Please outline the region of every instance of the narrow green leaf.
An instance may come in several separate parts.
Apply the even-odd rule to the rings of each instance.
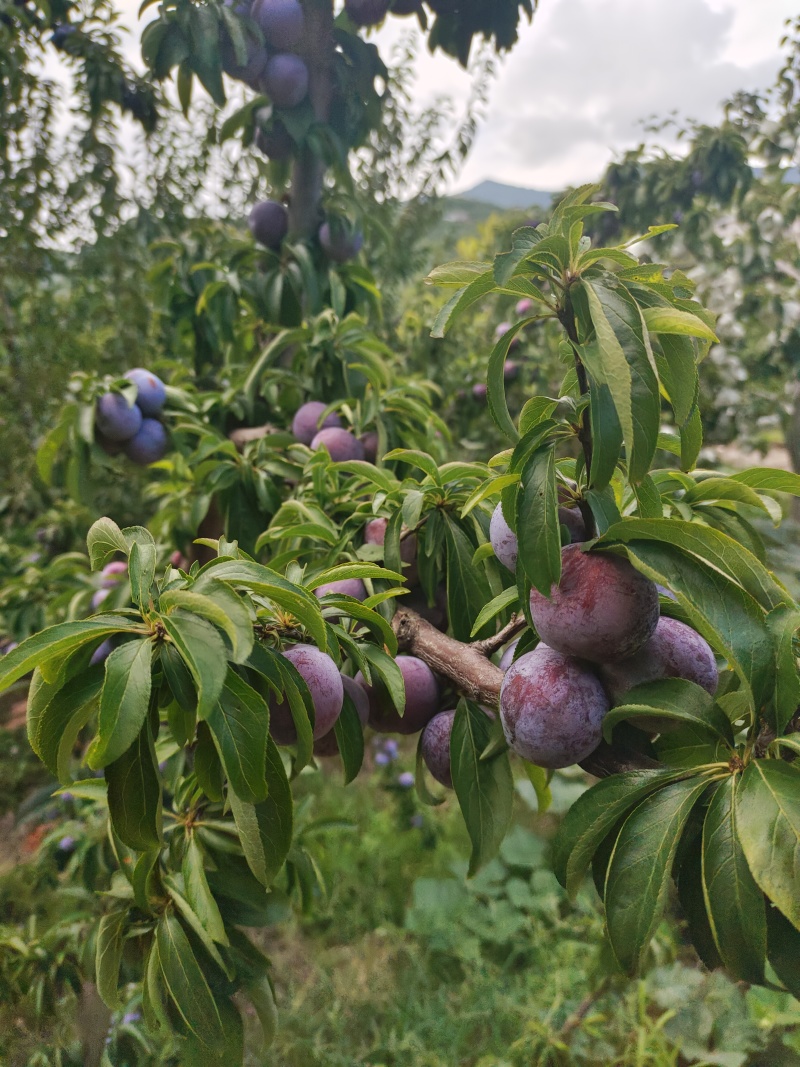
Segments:
[[[549,783],[549,778],[547,770],[523,760],[523,766],[536,795],[538,806],[538,814],[543,815],[548,811],[552,803],[552,794]]]
[[[781,735],[800,706],[800,676],[794,648],[794,640],[800,626],[800,612],[797,608],[781,606],[768,613],[767,625],[775,639],[775,685],[773,698],[766,710],[766,718],[776,734]]]
[[[342,710],[334,725],[334,729],[339,751],[343,766],[345,784],[352,782],[358,774],[363,763],[364,751],[364,729],[353,702],[345,687]]]
[[[121,631],[134,632],[141,624],[121,616],[110,615],[91,620],[59,623],[29,637],[0,660],[0,691],[5,689],[37,667],[43,668],[58,657],[62,657],[88,643]],[[50,681],[45,670],[45,681]]]
[[[225,1047],[225,1037],[224,1028],[217,1004],[203,972],[198,963],[186,934],[177,918],[168,912],[161,917],[156,929],[156,939],[160,969],[164,984],[175,1010],[182,1021],[186,1033],[192,1034],[207,1047],[221,1053]]]
[[[519,604],[519,593],[516,586],[511,586],[503,591],[486,604],[477,617],[471,631],[470,637],[474,638],[490,621],[513,605]]]
[[[128,916],[127,909],[108,913],[101,918],[97,932],[95,968],[95,979],[98,992],[104,1004],[112,1011],[119,1009],[121,1005],[118,991],[120,967],[124,948],[124,933]]]
[[[495,289],[495,280],[492,270],[487,270],[454,294],[437,315],[431,334],[433,338],[443,338],[454,320],[470,306]]]
[[[549,596],[553,586],[559,583],[561,576],[561,543],[555,470],[555,455],[552,446],[533,453],[524,468],[517,502],[517,532],[520,562],[531,584],[544,595]]]
[[[38,717],[35,750],[49,771],[64,785],[71,781],[70,766],[74,746],[80,732],[90,719],[103,686],[104,670],[102,665],[97,664],[66,682],[64,686],[56,690],[51,699]]]
[[[472,565],[474,546],[459,521],[447,513],[445,517],[445,527],[447,550],[446,564],[448,613],[454,637],[461,641],[468,641],[473,628],[473,623],[492,594],[483,568],[477,569]]]
[[[151,666],[153,646],[149,638],[127,642],[111,652],[105,662],[105,680],[100,701],[98,732],[87,754],[87,763],[94,770],[100,769],[119,758],[138,737],[148,712],[151,692]]]
[[[265,764],[269,717],[269,710],[263,698],[240,677],[232,668],[228,668],[226,679],[218,702],[207,718],[208,725],[214,738],[230,787],[242,801],[253,803],[266,799],[267,791]]]
[[[508,329],[497,342],[490,356],[487,371],[487,397],[490,415],[500,431],[512,442],[519,441],[519,434],[511,418],[508,408],[505,389],[505,362],[512,341],[525,325],[525,320],[520,320]]]
[[[205,870],[203,852],[193,832],[188,835],[181,871],[183,875],[186,898],[209,936],[215,941],[225,946],[229,943],[219,908],[209,888]]]
[[[592,431],[592,460],[590,472],[590,484],[593,490],[600,491],[605,489],[613,477],[619,460],[623,442],[622,430],[612,394],[608,386],[591,378],[589,383],[590,405],[590,415]]]
[[[800,474],[792,473],[778,469],[770,468],[753,468],[731,475],[731,478],[759,491],[768,491],[786,493],[800,497]]]
[[[191,590],[174,589],[164,592],[160,598],[159,605],[162,611],[169,613],[172,609],[180,608],[206,619],[225,633],[231,644],[233,662],[245,663],[253,646],[253,619],[250,611],[242,598],[222,582],[210,578],[197,583]]]
[[[719,339],[710,327],[695,315],[677,308],[656,306],[643,309],[643,316],[648,329],[651,333],[690,336],[714,342]]]
[[[266,765],[266,773],[269,791],[266,800],[256,805],[241,801],[232,793],[228,794],[244,853],[251,871],[263,886],[269,887],[283,865],[292,843],[293,806],[291,791],[278,749],[270,737],[268,743]]]
[[[129,560],[129,570],[132,598],[143,612],[147,612],[152,606],[152,587],[155,577],[157,558],[155,544],[135,541],[131,546]]]
[[[120,840],[130,848],[144,853],[161,845],[162,803],[161,780],[158,772],[156,755],[148,720],[146,720],[136,741],[115,761],[105,768],[105,776],[108,788],[108,804],[112,825]]]
[[[767,907],[768,948],[769,961],[781,982],[795,998],[800,1000],[800,933],[776,908]]]
[[[610,740],[614,728],[620,721],[651,718],[666,719],[700,728],[723,740],[732,748],[734,740],[730,721],[708,692],[697,684],[683,678],[667,678],[633,687],[624,695],[624,704],[612,708],[603,720],[603,733],[606,740]]]
[[[162,625],[188,669],[196,686],[198,695],[197,715],[204,720],[213,710],[221,694],[228,670],[226,650],[220,634],[212,625],[197,615],[178,609],[171,614],[160,617]]]
[[[663,335],[659,338],[654,353],[661,382],[673,409],[676,424],[680,427],[686,423],[696,405],[699,387],[699,377],[697,365],[695,347],[688,337]],[[645,318],[648,310],[656,309],[645,309]]]

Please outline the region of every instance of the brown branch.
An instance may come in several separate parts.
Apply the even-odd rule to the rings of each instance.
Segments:
[[[513,615],[508,624],[494,636],[478,641],[472,642],[471,647],[475,649],[488,658],[513,639],[525,629],[527,622],[523,614],[519,613]]]
[[[269,435],[278,431],[275,427],[270,424],[266,424],[258,427],[241,427],[234,430],[229,434],[229,438],[235,445],[239,452],[243,452],[246,445],[255,441],[260,440]]]

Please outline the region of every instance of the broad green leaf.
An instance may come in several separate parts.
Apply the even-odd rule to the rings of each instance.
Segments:
[[[228,672],[227,655],[223,641],[217,630],[209,623],[195,614],[177,608],[172,614],[161,616],[161,622],[167,635],[189,670],[197,689],[198,697],[197,714],[200,719],[205,719],[210,715],[219,699]]]
[[[95,979],[98,992],[104,1004],[112,1011],[119,1009],[121,1005],[118,989],[119,985],[119,975],[124,946],[124,933],[128,917],[127,909],[107,913],[102,917],[98,926],[95,963]]]
[[[752,761],[746,768],[736,793],[736,811],[739,839],[753,877],[760,888],[796,928],[800,929],[800,817],[800,770],[796,765],[777,760],[760,759]]]
[[[292,838],[293,810],[292,795],[278,749],[270,737],[268,744],[266,762],[266,773],[269,791],[266,800],[255,805],[240,801],[236,795],[229,792],[228,796],[245,856],[252,872],[262,885],[269,887],[281,869],[291,846]]]
[[[97,734],[87,753],[87,763],[94,770],[100,769],[119,758],[138,737],[148,712],[151,692],[151,666],[153,646],[149,638],[127,642],[111,652],[105,662],[105,680],[100,701]]]
[[[558,401],[548,397],[540,396],[534,396],[525,402],[520,413],[519,422],[519,432],[522,436],[534,429],[542,422],[550,419],[558,406]]]
[[[207,797],[216,802],[222,802],[224,793],[224,772],[217,748],[207,722],[199,721],[196,727],[196,743],[194,749],[194,770],[198,784]]]
[[[398,448],[389,452],[384,456],[384,460],[403,462],[420,469],[436,484],[440,484],[438,464],[429,453],[415,449]]]
[[[642,309],[642,313],[648,329],[652,333],[690,336],[714,342],[719,339],[708,325],[695,315],[677,308],[656,306]]]
[[[457,291],[445,305],[437,315],[431,334],[433,338],[443,338],[446,334],[454,319],[470,306],[495,289],[495,279],[491,269],[479,275],[471,282]]]
[[[494,279],[498,286],[503,286],[507,285],[525,259],[543,239],[543,233],[533,227],[523,226],[514,231],[512,235],[512,250],[495,256],[493,267]]]
[[[624,703],[611,709],[603,719],[603,733],[606,740],[610,740],[615,725],[624,720],[640,719],[646,724],[647,718],[665,719],[703,729],[733,746],[734,740],[730,721],[708,692],[697,684],[683,678],[667,678],[635,686],[624,694]]]
[[[671,404],[677,426],[683,426],[689,418],[697,402],[699,379],[695,348],[691,340],[687,337],[663,335],[659,338],[654,353],[661,383]],[[645,309],[645,319],[648,311],[658,309]]]
[[[774,907],[767,907],[768,953],[769,961],[778,977],[783,984],[795,998],[800,1000],[800,932]]]
[[[203,582],[199,582],[190,590],[177,589],[168,590],[161,595],[159,603],[161,610],[168,613],[177,607],[200,616],[213,624],[225,633],[231,644],[233,662],[245,663],[253,646],[253,619],[247,605],[235,592],[223,583],[210,578]]]
[[[697,833],[690,844],[684,849],[676,879],[679,901],[688,925],[691,940],[703,964],[711,971],[723,966],[712,932],[703,891],[702,864],[702,834]]]
[[[590,413],[592,432],[592,457],[589,480],[593,491],[601,491],[606,488],[613,477],[619,460],[623,441],[622,430],[612,394],[608,386],[591,378],[589,383]]]
[[[706,765],[723,761],[730,758],[730,750],[728,746],[714,737],[707,729],[688,726],[681,727],[662,734],[653,742],[659,761],[668,767],[677,769],[690,770]]]
[[[573,898],[576,894],[588,869],[595,851],[617,822],[646,796],[680,777],[680,772],[653,769],[629,772],[612,776],[597,783],[579,797],[567,812],[554,841],[553,864],[556,877]]]
[[[792,473],[778,469],[770,468],[753,468],[731,475],[731,478],[756,490],[778,492],[800,496],[800,474]]]
[[[267,785],[265,777],[265,763],[269,717],[269,710],[263,698],[229,667],[223,688],[216,706],[206,718],[215,741],[230,787],[242,801],[253,803],[264,800],[267,794]]]
[[[163,882],[164,888],[184,923],[197,938],[212,960],[229,979],[233,979],[235,975],[233,968],[225,962],[216,944],[209,934],[192,906],[181,891],[181,887],[173,876],[166,875]]]
[[[159,650],[159,660],[163,669],[166,681],[175,700],[184,711],[195,712],[197,707],[197,693],[189,670],[175,647],[171,644],[163,643]]]
[[[185,896],[209,936],[215,941],[224,945],[228,945],[228,937],[225,931],[224,923],[217,904],[209,888],[206,875],[202,849],[198,844],[194,832],[187,835],[187,842],[181,869],[184,881]]]
[[[96,664],[66,682],[64,686],[56,690],[51,699],[38,717],[37,730],[34,749],[50,772],[63,784],[71,782],[70,765],[74,746],[80,732],[90,719],[103,686],[104,670],[102,665]]]
[[[738,837],[735,797],[739,776],[732,775],[719,784],[713,796],[704,821],[702,875],[704,898],[717,950],[727,969],[735,979],[758,984],[763,982],[767,935],[764,898],[751,874]]]
[[[433,269],[425,280],[426,284],[444,288],[461,288],[475,279],[476,275],[485,275],[491,268],[491,264],[472,261],[451,261]]]
[[[345,687],[342,710],[334,725],[334,729],[340,756],[343,765],[345,785],[351,783],[358,774],[363,763],[364,751],[364,730],[352,699]]]
[[[794,648],[794,640],[800,626],[800,611],[793,607],[780,606],[767,615],[767,625],[775,639],[775,656],[776,654],[774,696],[766,711],[767,720],[777,735],[782,734],[800,706],[800,675]]]
[[[113,829],[123,843],[130,848],[140,852],[145,852],[161,846],[162,800],[161,782],[157,767],[156,755],[149,724],[146,720],[136,741],[115,761],[105,768],[105,776],[108,787],[108,804]]]
[[[129,551],[129,547],[119,527],[109,518],[104,517],[93,523],[87,535],[87,546],[92,570],[98,570],[104,566],[115,553],[122,552],[127,558]]]
[[[131,546],[129,560],[129,572],[132,598],[144,614],[152,607],[152,587],[155,577],[157,558],[155,543],[134,541]]]
[[[510,824],[512,812],[514,787],[508,755],[504,753],[484,762],[480,757],[490,739],[491,721],[478,706],[466,700],[461,700],[456,711],[451,740],[451,764],[454,787],[472,844],[469,872],[470,877],[495,856]]]
[[[225,1049],[225,1037],[224,1028],[217,1004],[195,956],[188,938],[175,915],[166,912],[156,926],[156,940],[161,973],[166,990],[178,1015],[182,1021],[186,1033],[194,1034],[196,1038],[211,1049],[220,1052]]]
[[[66,794],[91,801],[98,804],[107,802],[107,782],[101,778],[91,778],[77,781],[72,781],[63,787],[54,791],[53,796]]]
[[[561,542],[555,471],[555,455],[552,446],[535,452],[528,461],[523,472],[517,502],[517,534],[519,549],[519,558],[526,575],[534,587],[545,596],[549,596],[553,586],[559,583],[561,576]]]
[[[370,563],[353,563],[351,564],[341,564],[323,571],[308,582],[307,588],[314,590],[327,583],[356,578],[363,579],[386,580],[394,582],[400,582],[404,580],[402,574]]]
[[[607,872],[604,897],[608,935],[615,956],[626,973],[633,974],[640,968],[653,935],[664,911],[674,858],[685,826],[693,808],[708,786],[708,779],[694,777],[666,785],[651,796],[645,798],[627,818],[616,841]]]
[[[490,621],[513,605],[519,604],[519,592],[515,585],[504,590],[490,601],[481,611],[475,621],[470,635],[472,639]]]
[[[476,569],[472,563],[474,547],[461,525],[450,515],[445,515],[445,526],[447,549],[447,591],[448,613],[454,637],[461,641],[469,641],[474,622],[491,595],[483,568]]]
[[[693,505],[709,501],[732,500],[747,504],[769,515],[769,510],[762,499],[753,489],[732,478],[714,476],[699,479],[692,488],[688,489],[683,498],[684,502]]]

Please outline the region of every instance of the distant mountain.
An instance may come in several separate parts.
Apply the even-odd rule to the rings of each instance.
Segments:
[[[552,192],[513,186],[505,184],[492,180],[485,180],[474,187],[458,194],[454,199],[471,201],[487,204],[495,208],[505,210],[518,209],[522,210],[533,207],[546,208],[550,206],[554,194]]]

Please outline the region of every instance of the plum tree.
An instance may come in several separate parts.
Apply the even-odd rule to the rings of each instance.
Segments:
[[[342,679],[344,692],[352,700],[363,729],[367,726],[369,715],[369,703],[365,689],[352,678],[343,674]],[[335,731],[333,728],[326,734],[314,742],[313,749],[314,755],[318,757],[332,757],[339,754],[339,746]]]
[[[125,397],[119,393],[106,393],[98,399],[95,410],[95,417],[97,429],[108,441],[116,443],[128,441],[136,435],[142,427],[143,417],[141,409],[135,404],[129,405]]]
[[[350,596],[360,601],[365,600],[368,594],[364,582],[360,579],[355,578],[353,579],[344,579],[323,584],[315,589],[315,596],[320,597],[330,594]]]
[[[439,709],[439,687],[436,677],[430,667],[416,656],[398,655],[395,661],[402,675],[405,691],[405,710],[402,716],[396,710],[385,684],[373,675],[373,684],[368,686],[361,672],[356,675],[356,681],[364,687],[369,700],[369,724],[376,732],[408,735],[417,733],[423,729]]]
[[[517,538],[505,519],[501,504],[497,504],[493,512],[490,524],[490,540],[497,559],[509,570],[514,573],[516,569],[518,557],[518,543]]]
[[[292,422],[292,434],[303,444],[310,445],[321,429],[342,427],[341,419],[336,412],[330,412],[320,424],[320,419],[327,405],[317,401],[309,401],[301,406],[296,412]]]
[[[345,0],[345,10],[349,18],[359,27],[366,27],[378,24],[385,18],[389,10],[390,0]]]
[[[144,466],[154,463],[163,458],[169,448],[169,436],[162,423],[154,419],[144,418],[138,432],[129,440],[125,444],[124,450],[127,457],[137,464]]]
[[[250,13],[261,30],[267,44],[281,51],[290,51],[300,43],[303,34],[304,24],[303,8],[297,0],[256,0]]]
[[[621,662],[600,664],[599,676],[613,704],[621,703],[626,692],[637,685],[665,678],[682,678],[696,683],[712,695],[716,692],[719,676],[716,659],[710,646],[694,629],[679,620],[662,616],[649,640],[635,653]]]
[[[363,247],[363,236],[360,232],[353,230],[337,219],[335,225],[327,221],[322,223],[319,229],[318,236],[323,251],[334,263],[344,263],[354,258]]]
[[[282,52],[271,56],[266,63],[261,81],[264,89],[277,107],[288,109],[296,107],[306,98],[309,86],[309,73],[307,65],[301,57],[289,52]]]
[[[449,788],[453,788],[450,754],[451,739],[454,720],[456,713],[454,709],[437,713],[424,728],[421,739],[421,751],[424,762],[433,777],[441,784]]]
[[[288,231],[288,213],[283,204],[273,200],[265,200],[254,205],[250,212],[248,219],[248,225],[251,233],[256,241],[270,249],[277,250],[285,238]]]
[[[308,687],[315,713],[313,735],[315,740],[319,740],[332,730],[336,720],[341,712],[344,691],[342,676],[332,658],[312,645],[300,644],[284,650],[282,655],[291,662]],[[273,699],[270,703],[270,731],[277,745],[285,746],[297,743],[297,733],[288,700],[277,701]]]
[[[137,387],[137,394],[136,403],[144,416],[154,417],[162,412],[166,399],[166,386],[160,378],[144,368],[135,368],[125,373],[125,377],[133,382]]]
[[[554,769],[570,766],[588,757],[602,741],[602,721],[610,705],[600,681],[586,665],[541,643],[536,649],[520,657],[505,673],[500,696],[500,717],[507,742],[518,755],[538,766]]]
[[[558,586],[553,586],[549,598],[533,588],[530,595],[531,614],[537,631],[544,642],[554,651],[600,663],[616,662],[634,654],[654,634],[659,618],[659,600],[656,585],[633,568],[628,560],[610,553],[584,552],[579,545],[570,545],[562,550],[562,575]]]
[[[319,431],[311,442],[310,448],[315,451],[323,447],[326,448],[334,462],[343,462],[353,460],[361,460],[365,458],[363,444],[350,431],[336,427],[329,427]]]

